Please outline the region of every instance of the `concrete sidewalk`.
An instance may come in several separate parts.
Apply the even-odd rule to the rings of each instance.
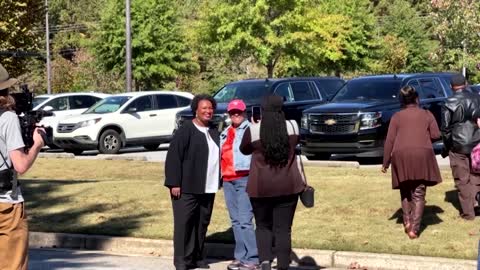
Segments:
[[[370,270],[374,269],[397,270],[403,269],[416,270],[475,270],[478,263],[474,260],[464,260],[430,257],[411,256],[387,254],[380,254],[356,252],[348,252],[328,250],[294,249],[292,256],[293,263],[307,266],[311,269],[333,268],[352,269],[366,269]],[[125,254],[137,254],[167,257],[173,256],[173,248],[172,241],[135,238],[72,234],[31,232],[30,235],[30,248],[61,248],[87,250],[97,250]],[[206,244],[207,253],[210,258],[216,258],[224,260],[230,260],[233,253],[233,245],[229,244],[211,243]]]

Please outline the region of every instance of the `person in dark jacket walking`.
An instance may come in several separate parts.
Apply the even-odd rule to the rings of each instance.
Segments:
[[[271,240],[275,239],[275,251],[278,263],[277,270],[288,270],[291,251],[291,228],[299,195],[305,188],[305,178],[302,171],[295,150],[299,140],[299,130],[295,120],[287,121],[282,110],[283,100],[281,96],[267,96],[262,105],[262,114],[260,122],[253,124],[246,130],[240,146],[241,152],[246,155],[252,154],[249,179],[247,186],[247,192],[250,198],[256,223],[256,236],[261,270],[271,270],[271,262],[274,258]]]
[[[165,163],[165,186],[169,188],[171,194],[174,220],[174,264],[177,270],[182,270],[198,268],[209,268],[205,261],[204,243],[213,208],[215,194],[220,186],[220,163],[219,134],[217,129],[210,128],[210,124],[216,105],[215,99],[207,95],[196,95],[192,101],[191,108],[195,118],[191,121],[187,121],[176,131],[170,144]]]
[[[476,122],[480,116],[480,96],[471,92],[466,89],[466,80],[462,75],[458,74],[451,78],[451,84],[454,94],[449,98],[442,108],[442,124],[441,129],[443,142],[445,148],[442,157],[448,155],[450,160],[450,164],[461,207],[460,217],[466,220],[473,220],[475,216],[474,206],[475,202],[475,196],[480,189],[480,176],[476,174],[471,173],[471,164],[470,155],[472,150],[480,141],[480,130]]]
[[[392,116],[390,123],[384,149],[384,155],[382,172],[385,174],[391,162],[392,168],[392,188],[400,190],[404,229],[410,239],[414,239],[418,237],[420,226],[425,204],[425,198],[427,186],[432,186],[440,183],[442,179],[432,146],[432,141],[440,138],[440,132],[433,114],[427,110],[419,108],[418,94],[412,86],[405,86],[400,91],[400,101],[403,109]]]

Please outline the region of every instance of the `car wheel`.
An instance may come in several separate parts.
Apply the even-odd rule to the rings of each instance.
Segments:
[[[79,155],[83,153],[83,150],[77,149],[64,149],[65,152],[69,153],[73,153],[75,155]]]
[[[331,155],[332,154],[326,153],[321,153],[323,154],[308,155],[305,157],[309,160],[329,160]]]
[[[119,151],[122,145],[122,141],[120,136],[118,132],[114,130],[110,129],[108,129],[101,134],[99,142],[99,149],[100,153],[105,154],[117,154]]]
[[[147,150],[152,151],[157,150],[160,144],[149,144],[147,145],[143,145],[143,147]]]

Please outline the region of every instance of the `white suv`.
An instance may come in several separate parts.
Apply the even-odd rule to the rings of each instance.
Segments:
[[[117,94],[106,98],[80,115],[60,121],[54,133],[54,143],[68,152],[79,154],[85,150],[92,150],[96,149],[105,154],[116,154],[123,147],[129,145],[140,145],[149,150],[156,150],[160,144],[171,141],[174,126],[176,113],[190,105],[193,95],[185,92],[165,91],[146,91]]]
[[[45,126],[50,126],[55,129],[58,122],[67,117],[75,115],[79,115],[97,102],[110,95],[101,93],[87,92],[84,93],[78,92],[72,93],[61,93],[53,95],[41,95],[34,98],[35,103],[34,104],[33,111],[42,110],[53,112],[53,116],[45,117],[41,120],[39,124]]]

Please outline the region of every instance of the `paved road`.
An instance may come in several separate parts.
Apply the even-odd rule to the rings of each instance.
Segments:
[[[166,155],[168,148],[168,144],[162,144],[157,150],[153,151],[148,151],[141,147],[133,147],[120,150],[119,156],[136,157],[144,157],[149,161],[165,161]],[[377,159],[358,159],[354,157],[346,155],[334,155],[330,160],[349,161],[359,161],[362,167],[380,167],[381,160]],[[100,153],[95,150],[93,151],[86,151],[80,155],[76,156],[76,158],[81,159],[94,159],[101,158],[102,155],[97,155]],[[437,155],[437,160],[439,165],[449,165],[449,159],[447,158],[443,159],[441,156]],[[48,150],[49,153],[61,152],[62,151]]]
[[[31,249],[29,259],[29,270],[63,270],[76,269],[99,270],[115,269],[130,270],[176,270],[172,264],[172,259],[167,257],[141,256],[131,256],[92,251],[63,250],[57,249]],[[211,261],[210,270],[225,270],[229,261]],[[311,269],[336,270],[334,268],[322,268],[318,267],[291,267],[290,270]]]

